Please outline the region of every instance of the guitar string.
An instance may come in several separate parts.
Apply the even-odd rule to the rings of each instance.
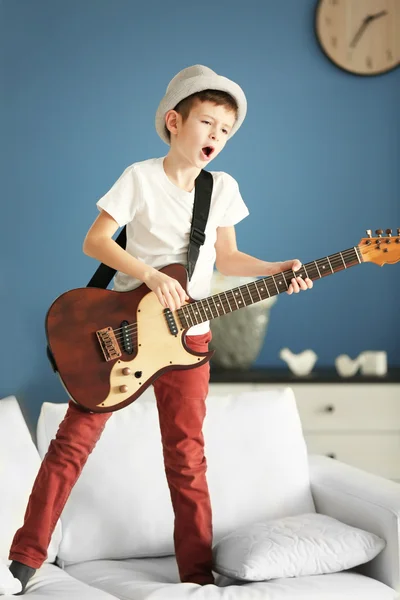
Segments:
[[[114,334],[119,331],[123,332],[122,333],[115,335],[117,341],[122,341],[126,335],[127,334],[132,334],[136,332],[137,328],[137,324],[136,322],[134,323],[125,327],[126,328],[123,327],[113,330]],[[344,268],[343,262],[340,258],[336,258],[334,259],[329,261],[329,258],[328,261],[328,265],[330,261],[330,264],[336,268],[336,266],[343,266]],[[185,306],[189,307],[190,305],[193,309],[193,304],[197,303],[198,302],[203,302],[207,299],[206,298],[204,299],[195,301],[194,303],[189,303],[185,305],[175,311],[172,311],[173,314],[178,312],[182,310]],[[232,309],[229,302],[227,298],[225,299],[221,298],[221,302],[224,308],[225,305],[229,310],[230,313]],[[341,253],[343,257],[345,257],[347,253],[348,254],[354,255],[354,250],[349,250]],[[263,279],[259,279],[252,282],[249,282],[246,286],[246,283],[244,287],[257,284],[258,283]],[[239,288],[234,288],[231,290],[227,290],[213,296],[216,296],[229,293]],[[284,275],[290,273],[290,270],[286,270],[285,272],[279,273],[274,274],[274,277],[281,274]],[[184,315],[182,316],[186,319],[185,320],[189,322],[188,318]],[[317,263],[319,262],[317,261],[321,261],[325,259],[319,259],[314,262]],[[332,274],[334,274],[328,271],[326,275],[325,276]],[[251,298],[253,298],[252,297],[249,291],[248,291],[244,293],[248,293]],[[222,313],[221,315],[217,315],[217,316],[221,316],[227,313]],[[214,319],[214,316],[211,310],[211,314]],[[313,263],[305,263],[310,265]],[[314,264],[311,268],[315,268]],[[269,277],[273,277],[271,276],[267,276],[266,279]],[[317,278],[319,279],[323,277],[322,276]],[[206,315],[206,313],[204,310],[204,308],[203,306],[203,310]],[[268,297],[267,297],[262,299],[268,299]],[[348,255],[347,258],[349,257]],[[243,286],[238,286],[241,287]],[[197,324],[196,322],[195,325]]]
[[[212,306],[207,300],[208,307],[204,305],[205,299],[183,305],[175,311],[171,311],[171,314],[178,317],[180,322],[185,328],[189,328],[198,324],[234,311],[234,310],[246,307],[259,301],[265,300],[277,294],[270,294],[264,298],[259,298],[254,302],[254,297],[255,291],[259,292],[256,285],[254,290],[243,290],[241,294],[246,304],[246,295],[253,301],[240,307],[232,294],[233,290],[228,290],[214,296],[219,296],[219,301],[218,306],[221,304],[223,312],[218,312],[215,316]],[[121,342],[128,337],[132,337],[136,333],[138,326],[136,322],[125,327],[125,333],[121,327],[122,332],[114,335],[117,342]],[[194,306],[196,303],[201,304],[201,309],[195,310]],[[184,307],[190,308],[192,311],[185,314]],[[198,322],[195,315],[199,315],[202,321]],[[213,300],[214,306],[214,310],[219,311],[215,304],[215,300]],[[234,301],[237,307],[231,308]],[[251,282],[245,287],[255,284]],[[331,261],[331,263],[336,269],[336,265]],[[183,319],[186,323],[182,322]]]
[[[137,332],[137,323],[133,323],[125,327],[121,327],[113,330],[113,332],[117,341],[123,341],[127,334],[131,335]],[[330,260],[327,256],[328,264],[331,264],[334,268],[342,266],[344,271],[343,262],[339,256]],[[354,249],[350,249],[341,253],[344,258],[349,258],[354,256]],[[178,312],[182,310],[186,306],[191,306],[197,302],[202,302],[206,300],[206,297],[205,299],[194,301],[196,302],[184,305],[179,309],[172,311],[173,314]],[[262,282],[262,277],[246,284],[243,286],[246,287],[252,285],[256,287],[258,286],[256,284]],[[315,269],[315,263],[318,267],[318,262],[324,261],[326,259],[319,259],[315,261],[310,263],[305,263],[310,265],[309,269],[311,270],[311,268]],[[222,305],[228,307],[231,313],[231,307],[227,298],[223,299],[221,298]],[[226,290],[212,296],[216,296],[229,293],[238,288],[234,288],[231,290]],[[290,274],[290,269],[280,273],[274,274],[274,277],[281,275]],[[248,291],[244,290],[252,299],[252,294]],[[188,318],[184,314],[183,316],[187,322],[189,322]],[[326,276],[334,273],[328,272]],[[268,276],[264,279],[267,279],[273,276]],[[226,313],[222,313],[222,315],[216,315],[221,316]],[[211,310],[211,315],[214,317]],[[323,276],[317,278],[319,279],[323,277]]]

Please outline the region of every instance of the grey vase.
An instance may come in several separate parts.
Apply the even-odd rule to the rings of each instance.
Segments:
[[[256,360],[264,343],[272,305],[276,302],[277,298],[273,297],[214,319],[211,322],[212,340],[209,348],[216,351],[212,359],[212,365],[218,368],[247,370]],[[229,283],[231,288],[253,280],[246,278],[223,277],[219,274],[215,274],[213,280],[213,293],[220,293],[224,289],[228,289],[225,284]]]

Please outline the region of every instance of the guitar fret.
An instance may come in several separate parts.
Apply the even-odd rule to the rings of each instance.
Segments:
[[[287,284],[285,277],[284,278],[283,273],[280,273],[279,275],[281,279],[279,282],[278,280],[279,285],[283,284],[282,283],[282,278],[284,280],[286,287],[287,290],[289,286]],[[281,291],[281,289],[277,288],[279,294]],[[272,277],[274,278],[275,286],[276,284],[275,279],[273,275]]]
[[[194,325],[192,315],[192,310],[190,306],[185,306],[185,311],[186,309],[187,314],[191,321],[190,326],[192,326]]]
[[[238,297],[239,308],[240,308],[246,305],[246,303],[244,301],[240,286],[239,288],[238,286],[236,293],[236,297]]]
[[[207,299],[205,298],[201,300],[202,307],[205,314],[207,320],[211,319],[210,318],[210,314],[209,309],[207,305]]]
[[[220,311],[217,304],[216,304],[215,300],[215,296],[210,297],[212,298],[214,305],[218,315],[222,315],[223,313],[224,312],[220,312]]]
[[[226,292],[224,292],[224,295],[226,299],[226,301],[228,305],[229,312],[233,311],[232,310],[232,307],[229,301],[229,300],[228,296]]]
[[[346,264],[344,260],[341,252],[339,252],[341,258],[343,262],[343,264],[345,269],[347,268]]]
[[[362,260],[361,262],[361,259],[359,255],[359,252],[357,247],[354,247],[355,253],[359,263],[361,264]]]
[[[217,314],[218,315],[214,315],[214,313],[209,301],[209,298],[206,298],[207,303],[211,314],[212,318],[214,318],[219,315]]]
[[[225,310],[224,300],[222,294],[219,294],[219,298],[220,300],[221,306],[224,312],[224,314],[228,314],[226,313],[231,311],[229,310],[230,311]],[[229,308],[229,304],[228,302],[228,306]]]
[[[276,291],[275,291],[274,287],[276,288],[276,286],[273,287],[270,289],[269,285],[275,282],[273,282],[271,277],[269,277],[264,279],[265,284],[268,291],[268,293],[270,297],[276,295]]]
[[[244,306],[247,306],[247,304],[244,299],[241,288],[240,286],[238,289]]]
[[[226,312],[223,303],[222,299],[221,294],[217,294],[217,297],[219,302],[219,306],[222,311],[222,312],[219,313],[222,315],[226,314]]]
[[[197,308],[197,302],[193,304],[192,309],[192,315],[195,322],[195,324],[198,324],[202,322],[197,320],[197,315],[199,314]]]
[[[233,290],[231,291],[232,297],[236,305],[236,308],[240,308],[239,307],[236,297],[237,295],[237,291],[235,294],[235,290]],[[238,289],[237,287],[236,289]]]
[[[272,279],[274,283],[277,293],[279,294],[279,290],[276,284],[276,282],[274,276],[275,275],[272,275]]]
[[[254,285],[257,292],[260,300],[262,300],[262,297],[258,288],[257,282],[254,282]]]
[[[242,301],[240,298],[240,288],[238,287],[239,288],[235,288],[235,293],[233,294],[236,305],[236,308],[241,308],[239,307],[243,306]]]
[[[194,312],[192,307],[189,308],[190,317],[192,322],[192,326],[196,325],[197,323]]]
[[[271,295],[268,289],[268,286],[266,284],[266,279],[262,279],[261,282],[264,283],[264,288],[261,288],[261,290],[262,292],[265,288],[265,292],[266,291],[269,298],[271,297]]]
[[[195,306],[195,309],[196,321],[198,324],[203,322],[205,319],[201,311],[201,306],[200,301],[197,301],[194,306]],[[199,319],[199,321],[196,320]]]
[[[255,303],[254,302],[254,298],[253,300],[252,294],[249,287],[250,284],[246,284],[246,288],[249,295],[250,300],[251,300],[251,304]],[[250,303],[250,302],[248,303],[249,305]]]
[[[202,311],[204,314],[206,320],[209,320],[210,316],[208,312],[208,309],[204,303],[205,301],[205,299],[202,299],[200,302],[200,306]]]
[[[308,271],[308,277],[312,280],[319,278],[318,269],[317,271],[316,266],[314,260],[313,262],[307,264]]]
[[[286,272],[282,272],[282,276],[283,276],[285,282],[286,288],[288,291],[291,281],[291,275],[289,271],[284,271]],[[288,283],[288,279],[289,277],[289,281]]]
[[[239,288],[235,288],[235,290],[231,290],[231,299],[230,297],[231,310],[234,310],[240,308],[241,303],[240,299],[238,302],[237,298],[238,294],[237,290],[236,292],[234,291],[238,289]],[[232,300],[234,304],[233,305],[233,309],[232,308]]]
[[[334,271],[332,267],[331,263],[328,256],[325,258],[327,258],[329,265],[331,269],[332,273],[334,273]]]
[[[318,262],[322,263],[321,267],[324,273],[324,277],[325,276],[330,274],[326,269],[327,264],[329,266],[327,261],[325,260],[327,259],[320,259],[320,261]],[[327,262],[326,263],[325,265],[323,261]]]
[[[201,321],[202,322],[208,318],[205,311],[201,300],[199,301],[197,301],[198,314],[200,315]]]
[[[313,266],[314,278],[312,279],[317,279],[321,278],[321,275],[316,261],[313,261]]]

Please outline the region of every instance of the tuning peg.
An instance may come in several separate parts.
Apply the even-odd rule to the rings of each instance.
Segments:
[[[392,229],[386,229],[386,234],[389,236],[387,237],[392,237]]]
[[[400,228],[397,228],[397,235],[400,236]]]
[[[377,237],[382,237],[383,230],[382,229],[378,229],[374,232],[379,236]]]
[[[372,237],[372,231],[373,230],[370,229],[366,230],[366,235],[367,233],[368,237]]]

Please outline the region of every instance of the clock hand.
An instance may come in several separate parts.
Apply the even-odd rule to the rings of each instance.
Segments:
[[[350,47],[354,48],[364,32],[367,27],[374,17],[370,15],[366,17],[365,18],[354,36],[352,41],[350,43]]]
[[[387,15],[388,13],[388,11],[384,10],[380,11],[380,12],[370,16],[374,19],[374,20],[383,16]]]
[[[350,43],[350,47],[355,47],[365,30],[370,23],[376,19],[387,14],[388,14],[388,12],[384,10],[372,15],[368,15],[363,21],[361,25],[354,36],[352,41]]]

